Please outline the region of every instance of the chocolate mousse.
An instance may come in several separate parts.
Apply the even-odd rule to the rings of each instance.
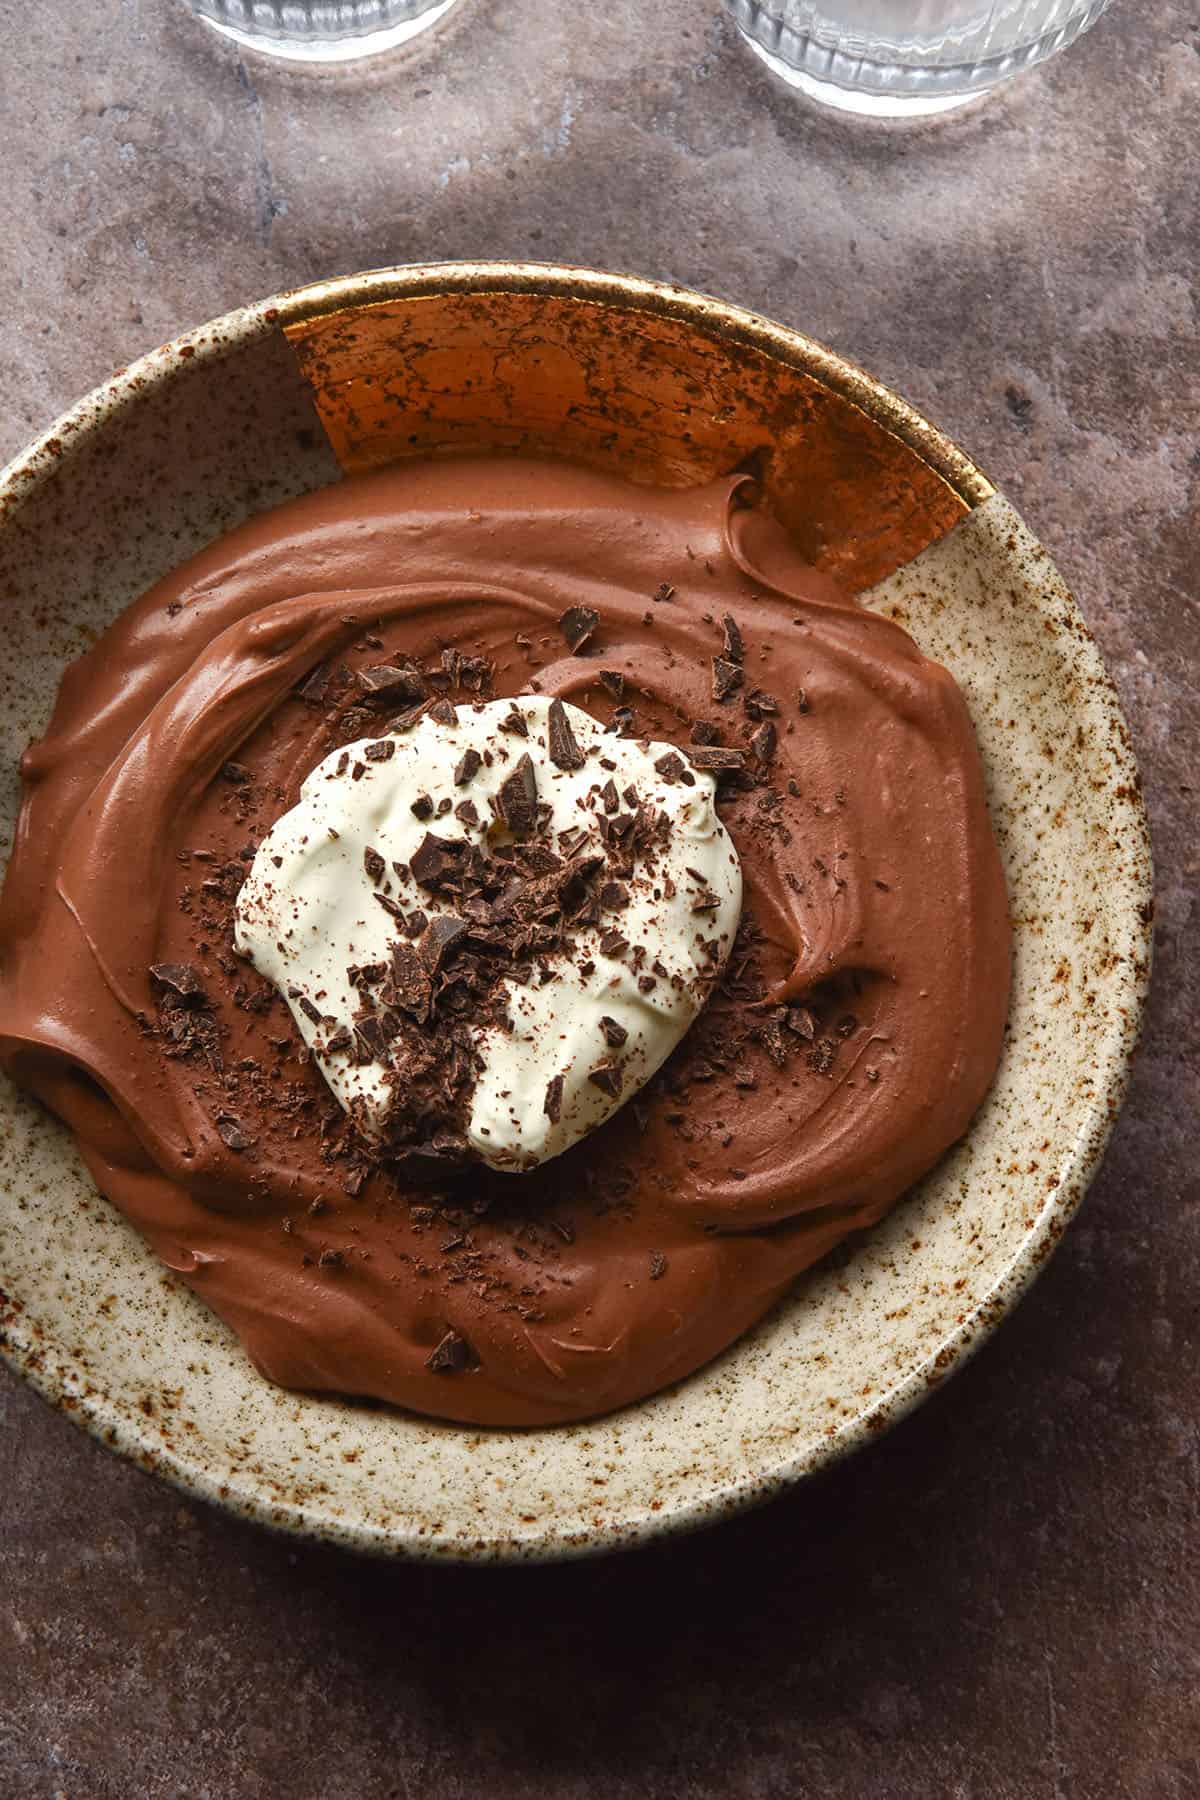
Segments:
[[[562,1423],[633,1401],[690,1372],[733,1341],[845,1234],[875,1222],[966,1128],[995,1073],[1007,1009],[1010,947],[1004,885],[969,717],[955,682],[894,623],[859,607],[805,563],[738,477],[684,491],[651,490],[559,464],[489,458],[398,466],[291,501],[222,538],[139,599],[65,675],[48,732],[23,758],[24,803],[0,909],[0,1061],[70,1127],[101,1190],[240,1336],[259,1371],[284,1386],[375,1397],[446,1418],[498,1425]]]

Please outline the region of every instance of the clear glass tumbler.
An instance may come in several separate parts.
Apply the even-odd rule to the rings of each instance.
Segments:
[[[947,111],[977,99],[1014,74],[1034,66],[1070,44],[1105,12],[1112,0],[724,0],[745,39],[775,73],[816,100],[847,112],[886,117],[916,116]]]
[[[348,61],[392,49],[434,25],[458,0],[187,0],[193,12],[225,36],[258,52],[294,61],[323,64]]]

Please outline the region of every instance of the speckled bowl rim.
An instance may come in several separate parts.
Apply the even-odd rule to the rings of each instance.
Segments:
[[[1081,1119],[1072,1164],[999,1280],[916,1367],[823,1442],[751,1476],[698,1481],[689,1497],[632,1519],[611,1519],[578,1536],[451,1547],[409,1531],[317,1517],[303,1504],[263,1506],[252,1487],[166,1445],[152,1420],[132,1421],[95,1389],[66,1353],[12,1324],[0,1340],[0,1356],[51,1403],[104,1444],[187,1493],[278,1531],[376,1554],[455,1562],[544,1561],[597,1553],[704,1526],[773,1497],[880,1437],[977,1351],[1034,1281],[1079,1205],[1104,1153],[1127,1086],[1149,979],[1153,911],[1149,832],[1136,760],[1111,677],[1071,596],[1059,582],[1059,599],[1072,613],[1074,661],[1087,681],[1081,713],[1109,761],[1106,798],[1115,829],[1142,853],[1129,879],[1128,942],[1133,950],[1113,976],[1112,1024],[1097,1052],[1092,1102]],[[379,269],[310,284],[225,314],[147,353],[84,396],[0,472],[0,531],[52,473],[76,441],[101,434],[150,387],[161,386],[198,361],[221,359],[242,344],[330,311],[389,299],[444,294],[532,293],[620,304],[699,324],[813,375],[907,443],[972,510],[997,493],[992,483],[958,447],[903,399],[854,364],[801,333],[720,300],[679,286],[569,266],[532,263],[455,262]]]

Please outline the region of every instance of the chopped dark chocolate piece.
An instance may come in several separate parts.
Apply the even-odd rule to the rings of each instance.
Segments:
[[[457,711],[452,703],[444,698],[440,698],[430,707],[428,716],[439,724],[449,727],[456,725],[458,721]]]
[[[667,581],[662,581],[651,597],[657,603],[668,603],[674,598],[676,591],[675,587]]]
[[[589,1071],[587,1079],[609,1097],[615,1098],[620,1095],[623,1084],[622,1066],[619,1062],[605,1061]]]
[[[591,638],[599,622],[599,615],[593,608],[581,605],[569,607],[559,619],[559,626],[572,654],[578,653]]]
[[[579,769],[584,765],[585,757],[576,740],[561,700],[557,699],[551,701],[548,712],[548,752],[551,760],[559,768],[567,771]]]
[[[364,746],[363,755],[368,762],[383,762],[391,759],[394,755],[396,746],[393,738],[384,738],[371,741]]]
[[[614,709],[609,726],[607,730],[619,736],[630,736],[633,732],[635,721],[635,716],[632,708],[621,706]]]
[[[743,702],[746,713],[753,719],[760,719],[779,714],[779,702],[764,689],[754,688],[746,695]]]
[[[477,1358],[468,1339],[455,1329],[449,1329],[426,1359],[425,1367],[436,1373],[458,1373],[469,1369],[477,1363]]]
[[[434,890],[446,884],[448,878],[453,882],[459,876],[463,855],[467,847],[464,840],[453,840],[442,838],[427,832],[411,859],[410,867],[413,880],[419,885]]]
[[[386,873],[386,863],[384,857],[376,850],[369,846],[364,849],[363,860],[365,870],[370,880],[377,884],[383,879]]]
[[[409,662],[395,665],[382,664],[358,671],[356,677],[365,704],[382,709],[397,705],[407,706],[426,700],[428,687],[420,671]]]
[[[725,614],[722,619],[723,641],[723,651],[725,659],[734,664],[742,664],[744,660],[744,640],[738,624],[730,614]]]
[[[458,677],[459,684],[468,691],[477,693],[490,686],[494,677],[494,664],[484,656],[464,656],[460,657]]]
[[[715,913],[718,909],[720,904],[719,897],[710,890],[704,889],[692,903],[691,910],[692,914]]]
[[[628,1030],[608,1015],[601,1017],[599,1023],[600,1029],[609,1047],[618,1048],[626,1043],[628,1036]]]
[[[322,1020],[322,1015],[319,1009],[307,995],[298,991],[292,995],[300,1009],[312,1023],[319,1025]]]
[[[741,686],[744,678],[742,669],[739,665],[725,658],[715,656],[712,660],[712,693],[714,700],[721,702],[725,700]]]
[[[482,758],[478,750],[473,747],[468,747],[454,770],[454,781],[456,786],[463,786],[468,784],[474,777],[482,765]]]
[[[606,815],[616,814],[620,804],[620,796],[614,782],[610,776],[599,793]]]
[[[326,1248],[321,1251],[318,1260],[318,1266],[325,1268],[339,1268],[344,1266],[344,1253],[340,1250],[332,1248]]]
[[[719,747],[694,747],[687,750],[688,758],[694,768],[715,773],[740,770],[744,768],[746,759],[745,752],[736,749]]]
[[[687,773],[686,766],[680,754],[674,749],[655,760],[654,767],[664,782],[671,785],[681,781]]]
[[[538,790],[535,770],[530,756],[525,752],[501,785],[495,799],[496,809],[503,824],[518,838],[533,831],[537,821]]]
[[[612,957],[620,957],[629,947],[629,942],[619,931],[611,930],[606,932],[601,936],[599,946],[603,954]]]
[[[543,1112],[553,1125],[560,1122],[564,1084],[564,1077],[561,1073],[554,1076],[548,1084],[546,1089]]]
[[[690,741],[692,745],[701,746],[710,746],[719,743],[720,737],[720,730],[715,724],[707,720],[701,719],[694,722],[690,734]]]
[[[477,807],[472,800],[468,799],[459,803],[454,809],[454,814],[462,823],[471,827],[478,827],[480,819]]]
[[[777,731],[773,724],[768,720],[761,723],[750,739],[750,746],[754,755],[763,763],[769,762],[774,757],[777,746]]]
[[[245,765],[232,760],[224,763],[221,769],[221,774],[224,779],[234,785],[244,785],[252,779],[251,772]]]
[[[417,946],[419,952],[432,974],[436,973],[440,968],[450,947],[469,930],[468,920],[452,915],[440,915],[431,919]]]
[[[629,891],[622,883],[615,881],[607,881],[601,885],[598,897],[600,905],[607,910],[622,910],[629,905]]]
[[[528,724],[523,714],[515,708],[500,722],[499,728],[502,732],[528,738]]]
[[[391,988],[395,1003],[417,1020],[424,1021],[428,1017],[432,1002],[431,969],[426,960],[410,942],[400,941],[393,945],[390,962]]]
[[[348,1052],[353,1048],[353,1037],[348,1027],[342,1024],[329,1039],[325,1045],[325,1054],[336,1054]]]
[[[209,1000],[198,971],[191,965],[183,963],[161,963],[151,966],[149,972],[152,982],[157,986],[170,992],[178,1004],[186,1007],[199,1008],[208,1006]]]
[[[233,1113],[221,1112],[216,1115],[216,1128],[219,1136],[228,1149],[237,1153],[243,1152],[253,1147],[257,1140],[245,1131],[240,1121]]]
[[[605,689],[614,700],[620,701],[624,697],[626,685],[626,678],[622,672],[610,670],[600,670],[598,674],[598,679]]]
[[[314,705],[322,704],[333,673],[330,663],[323,663],[316,666],[296,690],[298,697],[305,702]]]
[[[787,1008],[787,1025],[790,1030],[805,1041],[811,1042],[815,1039],[817,1025],[813,1013],[803,1006],[792,1005]]]

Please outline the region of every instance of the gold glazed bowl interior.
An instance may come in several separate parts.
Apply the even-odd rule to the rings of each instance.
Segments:
[[[628,278],[532,265],[461,264],[374,272],[317,285],[230,314],[152,353],[80,402],[0,476],[0,580],[8,642],[0,683],[1,824],[10,839],[17,809],[16,758],[46,722],[62,670],[137,593],[204,544],[267,505],[396,458],[502,450],[576,459],[646,483],[689,484],[744,466],[809,557],[908,628],[960,680],[975,722],[1013,907],[1015,966],[1009,1037],[994,1088],[965,1138],[882,1224],[812,1272],[752,1334],[685,1383],[608,1418],[554,1430],[473,1432],[389,1410],[280,1391],[257,1378],[231,1334],[156,1261],[88,1181],[65,1133],[14,1089],[0,1091],[0,1350],[50,1398],[110,1444],[195,1493],[278,1527],[375,1551],[471,1560],[541,1558],[609,1548],[705,1521],[772,1493],[863,1443],[917,1402],[987,1336],[1044,1261],[1086,1188],[1120,1102],[1148,972],[1150,862],[1136,767],[1112,688],[1082,619],[1042,547],[968,459],[893,393],[807,338],[703,296]]]

